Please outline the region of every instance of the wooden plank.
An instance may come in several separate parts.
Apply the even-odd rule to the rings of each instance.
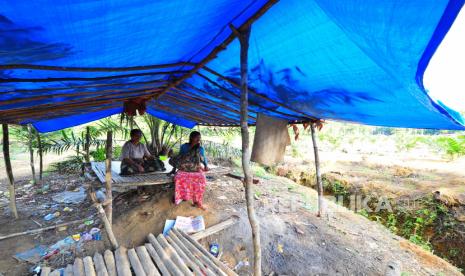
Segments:
[[[41,274],[39,275],[44,276],[49,276],[51,271],[51,268],[49,267],[42,267],[41,272]]]
[[[132,274],[130,268],[129,260],[127,254],[127,250],[125,247],[121,246],[115,251],[115,260],[117,271],[118,276],[131,276]]]
[[[179,246],[175,243],[171,237],[167,236],[166,239],[170,245],[174,248],[176,252],[180,257],[185,264],[194,272],[194,275],[199,276],[203,276],[204,274],[201,270],[199,266],[190,259]]]
[[[106,250],[104,253],[104,257],[105,263],[107,270],[109,276],[117,276],[115,261],[113,254],[113,252],[109,250]]]
[[[204,230],[191,235],[190,236],[196,241],[216,233],[223,230],[237,222],[239,218],[236,216],[232,216],[232,217],[226,220],[208,228]]]
[[[159,276],[160,274],[151,259],[149,254],[147,250],[144,246],[140,246],[135,249],[140,261],[147,276]]]
[[[152,244],[146,242],[145,247],[154,261],[159,270],[163,276],[169,276],[170,274],[168,270],[163,262],[161,258],[157,253]]]
[[[83,258],[84,267],[85,275],[88,276],[96,276],[96,274],[94,266],[92,259],[92,257],[88,256],[87,256]]]
[[[164,250],[155,237],[151,234],[149,234],[148,237],[149,242],[151,243],[157,253],[160,257],[163,263],[171,275],[178,276],[183,275],[183,274],[179,268],[175,265],[168,254]]]
[[[94,255],[93,259],[97,276],[109,276],[109,275],[106,268],[103,256],[99,253],[97,251]]]
[[[171,232],[167,238],[171,243],[170,239],[177,244],[180,249],[185,253],[187,257],[191,259],[200,269],[203,273],[204,275],[211,276],[215,276],[216,274],[212,272],[215,270],[210,269],[209,266],[204,263],[202,263],[200,258],[199,258],[192,252],[187,248],[185,244],[184,244],[172,233]]]
[[[206,256],[201,252],[192,244],[183,237],[180,233],[174,230],[176,229],[171,229],[169,233],[169,236],[174,235],[187,247],[189,251],[199,259],[204,264],[209,268],[216,274],[219,275],[226,276],[227,274],[222,271],[219,267]]]
[[[133,248],[128,250],[128,255],[131,266],[136,276],[146,276],[146,274],[140,261],[134,249]]]
[[[171,256],[173,261],[178,267],[185,275],[192,275],[192,273],[179,255],[176,251],[167,241],[163,234],[158,234],[157,239],[160,244],[168,254],[169,255]]]
[[[76,258],[73,267],[73,272],[74,276],[85,276],[84,271],[84,265],[82,259],[78,258]]]
[[[73,269],[73,265],[69,264],[68,264],[64,271],[64,276],[74,276]]]
[[[193,245],[201,252],[206,256],[219,267],[228,275],[230,276],[237,275],[237,274],[224,264],[214,257],[204,248],[197,242],[190,237],[190,236],[185,233],[181,231],[177,231],[176,229],[173,230],[177,232],[175,233],[179,233],[178,238],[180,234],[182,236]]]

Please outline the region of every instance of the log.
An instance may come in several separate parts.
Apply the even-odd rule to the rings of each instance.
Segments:
[[[93,259],[97,276],[109,276],[109,275],[106,268],[103,256],[99,253],[97,251],[94,255]]]
[[[42,267],[41,272],[41,274],[39,275],[44,276],[49,276],[51,271],[51,268],[49,267]]]
[[[183,251],[173,240],[171,237],[167,236],[166,239],[168,241],[169,245],[173,247],[183,262],[184,263],[193,271],[194,275],[199,276],[203,276],[204,274],[200,269],[200,267],[195,264]]]
[[[105,184],[106,190],[106,199],[110,201],[110,205],[109,203],[105,208],[105,212],[109,222],[110,226],[112,225],[112,175],[111,170],[112,148],[112,131],[108,131],[107,133],[106,148],[106,186]]]
[[[68,264],[64,271],[64,276],[74,276],[73,270],[73,266],[72,264]]]
[[[261,275],[261,255],[260,232],[259,223],[256,217],[254,205],[254,200],[253,195],[254,195],[252,182],[253,176],[250,167],[250,149],[249,145],[248,114],[248,54],[250,31],[250,27],[240,32],[236,30],[240,44],[240,60],[241,82],[241,127],[242,149],[242,166],[244,174],[244,179],[246,199],[247,211],[252,233],[252,238],[254,254],[254,275]]]
[[[140,246],[135,249],[143,268],[147,276],[159,276],[160,274],[151,259],[149,254],[147,250],[144,246]]]
[[[94,266],[92,259],[92,257],[88,256],[87,256],[83,258],[84,269],[85,273],[86,276],[96,276],[96,274]]]
[[[235,224],[239,220],[239,216],[233,216],[228,219],[204,230],[191,235],[189,236],[191,236],[193,240],[197,241],[204,238],[216,233],[217,233]]]
[[[129,260],[127,254],[127,250],[125,247],[121,246],[115,252],[115,261],[116,265],[117,273],[118,276],[132,276],[132,273],[131,273]]]
[[[9,201],[10,209],[16,219],[18,219],[18,214],[16,204],[15,187],[14,180],[11,163],[9,151],[9,133],[8,124],[2,124],[3,136],[3,154],[5,165],[7,175],[9,183],[10,203]]]
[[[209,257],[202,252],[193,244],[189,241],[182,235],[181,236],[180,232],[174,229],[171,229],[169,234],[173,233],[189,250],[193,254],[198,258],[210,269],[216,274],[219,275],[226,276],[227,274],[220,269]]]
[[[106,250],[104,253],[104,257],[105,263],[107,270],[109,276],[116,276],[117,274],[116,270],[115,261],[113,254],[113,252],[109,250]]]
[[[105,229],[107,233],[108,237],[113,248],[118,248],[118,243],[116,239],[112,230],[112,227],[109,221],[101,204],[99,203],[94,203],[94,204],[98,211],[98,214],[100,218],[104,224]],[[96,198],[95,193],[93,193],[95,198],[94,200],[96,201]]]
[[[199,243],[194,240],[188,235],[185,233],[181,231],[175,230],[179,238],[180,236],[184,238],[185,238],[185,240],[193,246],[210,260],[217,266],[226,274],[230,276],[237,275],[237,274],[219,260],[213,256],[204,248]]]
[[[317,187],[318,199],[318,212],[317,217],[321,217],[324,211],[323,208],[323,189],[321,176],[319,155],[316,137],[315,132],[315,124],[312,122],[310,125],[313,145],[314,151],[315,166],[316,174]]]
[[[200,269],[203,273],[204,275],[211,276],[215,276],[216,274],[212,272],[214,269],[213,270],[208,266],[201,262],[201,258],[197,257],[194,253],[190,251],[182,241],[180,241],[178,237],[170,231],[169,234],[170,235],[166,238],[169,238],[178,245],[179,248],[185,253],[187,257],[195,263]]]
[[[157,253],[152,244],[146,242],[145,247],[154,261],[159,270],[163,276],[169,276],[170,274],[168,270],[163,262],[161,258]]]
[[[30,157],[30,165],[32,174],[32,178],[33,184],[36,184],[37,182],[35,171],[34,158],[34,154],[32,142],[33,140],[33,130],[31,124],[29,124],[27,125],[28,133],[28,145]]]
[[[73,272],[74,276],[85,276],[84,271],[84,265],[82,259],[78,258],[76,258],[73,267]]]
[[[142,265],[134,249],[132,248],[127,251],[128,253],[129,260],[133,271],[136,276],[146,276],[145,270],[144,270]]]
[[[11,234],[3,236],[0,236],[0,240],[2,240],[14,237],[30,234],[34,234],[39,233],[44,231],[53,229],[68,225],[75,224],[83,222],[88,219],[83,219],[79,220],[76,220],[64,223],[54,225],[37,229],[29,230],[21,232]]]
[[[173,261],[184,274],[185,275],[192,275],[192,273],[176,251],[167,241],[163,234],[158,234],[157,239],[160,244],[164,249],[171,257]]]
[[[60,270],[55,270],[48,275],[50,276],[60,276],[61,274]]]
[[[148,234],[148,239],[151,244],[160,258],[163,264],[169,272],[171,275],[178,276],[183,275],[183,274],[179,268],[174,264],[170,257],[164,250],[157,240],[153,235],[154,234]]]

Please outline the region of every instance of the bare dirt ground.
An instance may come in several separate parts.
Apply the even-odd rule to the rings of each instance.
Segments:
[[[266,275],[273,273],[280,275],[383,275],[390,265],[396,267],[406,275],[461,275],[457,269],[445,261],[401,238],[392,234],[382,226],[330,202],[327,203],[328,213],[321,219],[315,216],[316,194],[312,189],[298,185],[288,179],[280,178],[262,179],[256,187],[255,201],[262,231],[263,270]],[[209,210],[203,211],[191,206],[190,202],[184,202],[177,206],[172,205],[173,187],[163,186],[148,188],[143,191],[116,195],[115,204],[115,233],[121,244],[131,247],[142,243],[148,233],[160,233],[166,219],[173,219],[177,216],[204,215],[207,227],[236,214],[241,218],[238,223],[225,231],[209,237],[202,241],[206,246],[211,242],[219,243],[223,252],[221,259],[236,270],[241,275],[248,275],[252,266],[250,232],[245,207],[244,190],[240,181],[226,177],[209,180],[204,198]],[[49,180],[56,180],[46,195],[27,196],[21,197],[18,201],[21,219],[17,221],[8,216],[8,209],[2,200],[1,235],[38,227],[32,220],[43,223],[43,215],[50,212],[50,208],[64,208],[60,206],[39,208],[44,204],[49,203],[52,195],[82,184],[76,181],[77,175],[69,178],[51,174]],[[26,236],[0,241],[0,272],[6,275],[27,275],[27,271],[33,264],[17,261],[11,256],[39,244],[50,245],[65,237],[81,230],[76,226],[61,232],[49,231],[33,236]],[[74,255],[90,255],[109,246],[104,236],[103,241],[89,241],[80,248],[56,254],[46,261],[51,266],[62,267],[71,261]],[[92,227],[102,227],[94,216],[95,212],[87,200],[78,206],[71,206],[75,212],[64,213],[60,218],[64,221],[80,218],[93,218],[94,222]],[[26,189],[31,189],[27,183],[18,183]]]

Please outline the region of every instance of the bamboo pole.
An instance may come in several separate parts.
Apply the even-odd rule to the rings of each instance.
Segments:
[[[114,257],[113,252],[107,249],[104,253],[104,257],[105,263],[109,276],[116,276],[117,274],[116,270],[116,266]]]
[[[156,265],[160,271],[163,276],[169,276],[170,274],[170,273],[165,265],[163,261],[156,251],[152,244],[146,242],[145,247],[154,261]]]
[[[98,214],[104,225],[104,227],[107,233],[109,240],[111,244],[114,249],[118,248],[118,243],[115,237],[112,229],[112,225],[109,221],[107,216],[102,206],[103,205],[98,202],[95,192],[94,192],[91,187],[91,192],[90,190],[89,195],[91,199],[94,203],[94,207],[96,207]],[[110,205],[111,203],[107,198],[106,202]]]
[[[77,67],[55,66],[42,65],[26,64],[16,64],[0,65],[0,70],[23,69],[41,70],[54,71],[61,71],[84,72],[115,72],[138,71],[160,69],[172,67],[189,66],[194,66],[194,63],[186,62],[179,62],[177,63],[163,64],[149,65],[143,66],[121,67]]]
[[[85,159],[86,163],[90,163],[90,127],[88,126],[86,127],[85,144]]]
[[[244,179],[246,198],[247,210],[250,224],[252,231],[252,235],[254,254],[254,276],[261,276],[261,255],[260,232],[259,222],[258,221],[255,213],[253,192],[252,173],[250,167],[250,158],[249,137],[248,124],[247,120],[248,116],[248,52],[250,32],[250,28],[249,28],[237,34],[240,42],[240,54],[241,88],[241,124],[242,146],[242,164],[244,175]]]
[[[35,171],[34,158],[34,154],[32,142],[33,142],[33,130],[31,124],[29,124],[27,125],[28,133],[28,147],[30,155],[30,165],[32,174],[32,178],[33,184],[36,184],[37,182]]]
[[[83,259],[77,258],[76,257],[74,263],[73,268],[73,272],[74,276],[85,276],[84,271],[84,264],[82,260]]]
[[[313,122],[310,124],[314,153],[315,166],[316,174],[317,187],[318,199],[318,212],[316,216],[321,217],[324,211],[323,206],[323,189],[321,176],[320,167],[320,163],[318,149],[316,137],[315,132],[315,125]]]
[[[112,131],[108,131],[107,133],[106,148],[106,185],[105,184],[106,190],[106,200],[109,201],[109,204],[105,206],[105,212],[109,222],[110,226],[112,225],[112,174],[111,170],[112,150]]]
[[[39,159],[39,179],[42,180],[43,174],[43,149],[41,137],[41,135],[38,131],[36,132],[37,136],[38,149]]]
[[[18,219],[18,214],[16,204],[15,189],[14,178],[13,176],[11,163],[9,151],[9,133],[8,124],[2,124],[3,136],[3,154],[5,165],[7,175],[9,182],[10,204],[10,209],[16,219]]]
[[[100,253],[96,252],[95,253],[93,259],[97,276],[109,276],[107,269],[105,265],[104,259],[102,255]]]
[[[86,276],[96,276],[96,274],[92,258],[93,257],[87,256],[83,258],[84,269],[85,273]]]
[[[153,263],[147,250],[144,246],[138,246],[135,250],[145,272],[147,276],[159,276],[160,274],[156,268],[154,263]]]
[[[136,276],[147,276],[144,269],[134,248],[127,250],[129,260],[133,271]]]
[[[130,269],[130,265],[127,253],[127,249],[125,247],[121,246],[115,252],[115,260],[117,271],[117,275],[120,276],[131,276],[132,274]]]

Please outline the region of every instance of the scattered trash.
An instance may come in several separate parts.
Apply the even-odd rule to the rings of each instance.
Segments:
[[[254,195],[254,199],[259,200],[259,196],[255,193]]]
[[[55,249],[55,250],[49,252],[42,258],[46,260],[47,260],[53,256],[59,253],[60,251],[59,249]]]
[[[296,233],[303,235],[304,233],[305,232],[296,226],[294,226],[294,229]]]
[[[239,270],[243,267],[249,266],[249,262],[246,260],[244,261],[240,261],[234,268],[235,271]]]
[[[65,231],[67,228],[67,226],[61,226],[60,228],[59,226],[57,230],[61,232],[61,231]]]
[[[87,241],[89,241],[93,239],[92,235],[86,232],[85,232],[80,236],[82,236],[82,240]]]
[[[73,209],[69,207],[66,207],[62,210],[65,212],[72,212],[73,210]]]
[[[283,253],[284,252],[283,248],[283,244],[278,244],[277,246],[277,250],[279,253]]]
[[[226,196],[222,195],[223,196],[219,196],[218,199],[222,200],[226,200],[228,198]]]
[[[101,233],[100,229],[96,228],[92,228],[89,232],[89,233],[92,237],[93,240],[101,240]]]
[[[219,245],[216,243],[212,243],[210,246],[210,252],[213,256],[218,257],[219,251]]]
[[[37,263],[41,260],[43,256],[47,254],[47,247],[40,245],[38,245],[38,246],[20,253],[15,254],[14,257],[20,260],[25,261],[32,263]]]
[[[205,225],[203,217],[204,216],[190,217],[177,216],[174,226],[174,228],[181,230],[186,233],[190,234],[191,233],[195,233],[200,231],[205,230]]]
[[[70,246],[74,244],[74,239],[69,236],[65,238],[61,240],[60,240],[54,244],[49,247],[49,249],[53,251],[54,250],[61,250],[69,248]]]
[[[51,213],[46,215],[44,218],[44,220],[49,221],[59,216],[60,216],[60,212],[54,212],[56,213]]]
[[[163,235],[166,236],[171,229],[172,229],[175,224],[176,220],[167,220],[166,219],[165,224],[163,231]]]
[[[84,201],[86,197],[86,193],[84,188],[80,187],[72,191],[66,191],[58,193],[52,197],[53,201],[60,203],[73,204],[79,204]]]
[[[106,200],[106,196],[104,192],[102,190],[98,190],[97,192],[96,190],[96,196],[98,201],[100,202],[104,202]]]
[[[72,234],[72,239],[77,242],[78,241],[80,240],[81,236],[80,234],[74,234],[73,236]]]
[[[88,226],[92,225],[94,222],[94,220],[87,220],[83,222],[85,223],[84,224]]]

